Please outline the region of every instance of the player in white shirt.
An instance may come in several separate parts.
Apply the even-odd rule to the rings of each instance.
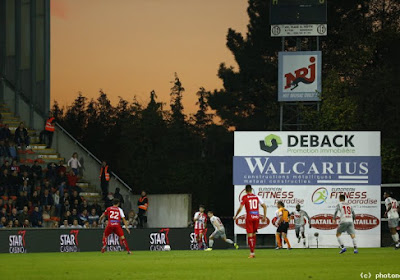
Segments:
[[[207,217],[205,213],[204,214],[205,209],[206,208],[202,205],[199,206],[199,211],[195,213],[194,218],[194,227],[196,239],[198,245],[198,249],[200,250],[203,249],[203,240],[206,227],[207,219]]]
[[[221,221],[219,217],[215,216],[214,215],[212,211],[208,211],[208,216],[210,219],[211,224],[214,226],[215,231],[210,235],[209,240],[209,248],[204,251],[212,251],[212,248],[214,243],[214,239],[217,238],[221,238],[227,243],[231,244],[237,249],[240,247],[230,239],[228,239],[227,240],[224,226]]]
[[[296,210],[289,214],[293,217],[294,220],[296,237],[298,238],[298,242],[299,244],[301,240],[303,237],[303,246],[306,247],[305,228],[305,222],[304,220],[306,217],[309,223],[309,227],[311,228],[310,219],[306,211],[302,210],[300,204],[296,204]]]
[[[336,222],[337,215],[339,214],[340,222],[339,226],[338,226],[336,235],[341,248],[340,255],[348,250],[344,246],[341,236],[342,232],[347,232],[351,236],[353,243],[354,249],[354,253],[357,254],[358,252],[356,240],[355,233],[354,225],[355,215],[354,211],[352,207],[349,203],[345,202],[345,195],[339,195],[339,203],[336,207],[335,212],[333,216],[333,221]]]
[[[399,249],[400,248],[399,235],[397,232],[397,227],[399,223],[398,203],[396,199],[392,198],[390,193],[388,192],[384,192],[385,204],[386,208],[385,217],[387,216],[388,220],[388,224],[393,241],[394,239],[395,245],[395,249]]]

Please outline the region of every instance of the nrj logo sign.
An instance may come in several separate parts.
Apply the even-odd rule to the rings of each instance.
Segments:
[[[271,153],[277,149],[278,147],[278,145],[282,144],[282,141],[280,137],[276,135],[272,134],[269,135],[265,137],[265,139],[260,141],[260,149],[269,153]]]
[[[316,65],[315,67],[316,58],[312,55],[309,59],[310,64],[306,67],[302,67],[294,71],[294,73],[288,73],[284,74],[286,80],[285,89],[285,90],[290,88],[290,90],[293,90],[299,86],[299,83],[307,84],[311,84],[314,83],[316,75]]]
[[[321,188],[316,189],[312,195],[312,197],[311,199],[313,203],[319,205],[319,204],[323,204],[327,200],[329,192],[328,191],[326,188],[321,187]]]

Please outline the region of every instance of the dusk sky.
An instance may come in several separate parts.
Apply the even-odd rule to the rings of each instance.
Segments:
[[[99,89],[103,89],[115,105],[119,95],[130,102],[135,94],[139,101],[145,105],[149,99],[149,92],[154,89],[158,96],[158,100],[169,104],[169,93],[174,77],[174,72],[177,72],[186,90],[184,97],[185,113],[191,113],[197,110],[195,93],[201,85],[210,91],[222,87],[222,82],[217,76],[218,65],[222,62],[236,66],[232,55],[226,46],[226,35],[229,27],[245,33],[248,22],[247,10],[247,0],[83,0],[51,0],[51,101],[57,100],[61,106],[70,105],[80,91],[88,98],[97,98]]]

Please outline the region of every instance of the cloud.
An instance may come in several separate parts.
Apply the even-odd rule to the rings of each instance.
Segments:
[[[68,19],[69,14],[69,10],[67,5],[66,5],[65,1],[59,0],[51,0],[50,2],[51,16],[66,20],[67,19]]]

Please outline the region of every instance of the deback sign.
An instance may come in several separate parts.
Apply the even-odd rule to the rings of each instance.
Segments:
[[[235,208],[238,208],[246,184],[252,184],[254,192],[265,202],[268,208],[267,217],[269,222],[259,227],[259,233],[274,234],[276,230],[274,223],[277,201],[283,201],[288,211],[293,211],[296,205],[300,204],[303,210],[307,211],[310,217],[311,229],[307,229],[311,245],[315,242],[314,233],[320,232],[319,245],[323,247],[337,246],[335,235],[338,224],[332,220],[340,194],[344,194],[347,200],[352,206],[356,214],[355,225],[359,246],[370,247],[380,247],[380,193],[381,175],[380,132],[235,132],[233,167],[233,183],[235,187]],[[242,225],[244,217],[239,215],[241,219],[235,222],[235,234],[245,234],[245,229]],[[293,237],[294,233],[289,232],[289,237]]]
[[[321,83],[321,78],[322,56],[320,51],[309,51],[307,52],[279,52],[278,89],[278,101],[282,102],[299,101],[320,101]]]

